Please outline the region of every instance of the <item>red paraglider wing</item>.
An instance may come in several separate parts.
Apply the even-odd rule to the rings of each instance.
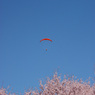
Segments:
[[[53,42],[52,41],[52,40],[48,38],[43,38],[45,39],[40,40],[40,42],[46,40]]]

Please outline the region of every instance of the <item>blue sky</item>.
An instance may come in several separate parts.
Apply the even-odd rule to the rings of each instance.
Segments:
[[[39,80],[41,79],[43,80],[47,78],[45,77],[50,77],[53,75],[57,68],[59,68],[58,73],[64,75],[64,74],[73,75],[77,76],[77,78],[85,80],[89,77],[94,77],[94,67],[93,67],[95,63],[95,0],[2,0],[0,1],[1,5],[1,16],[0,43],[1,44],[0,49],[0,76],[1,74],[0,80],[0,84],[1,86],[3,81],[3,86],[6,87],[9,85],[13,88],[13,92],[24,92],[24,88],[29,89],[27,88],[34,87],[39,87]],[[40,44],[40,40],[44,38],[48,38],[52,39],[52,43],[48,41],[44,41]],[[49,50],[45,51],[46,47]]]

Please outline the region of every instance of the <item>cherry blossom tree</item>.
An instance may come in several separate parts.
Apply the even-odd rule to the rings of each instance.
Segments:
[[[74,76],[71,77],[71,78],[65,75],[62,81],[61,78],[61,77],[56,74],[58,73],[55,73],[52,78],[53,79],[47,78],[47,79],[45,84],[44,85],[42,81],[40,81],[40,89],[32,90],[30,89],[29,91],[25,91],[24,95],[95,95],[95,84],[94,82],[92,86],[91,87],[90,82],[91,81],[86,82],[83,82],[82,79],[78,80],[77,78],[76,80]],[[16,94],[12,94],[7,92],[6,89],[2,88],[0,90],[0,95],[18,95]]]

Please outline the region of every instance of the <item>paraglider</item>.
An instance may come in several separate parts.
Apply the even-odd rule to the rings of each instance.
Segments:
[[[47,41],[51,41],[52,43],[52,40],[48,38],[43,38],[45,39],[41,39],[40,42],[47,40]],[[47,52],[47,47],[46,50]]]

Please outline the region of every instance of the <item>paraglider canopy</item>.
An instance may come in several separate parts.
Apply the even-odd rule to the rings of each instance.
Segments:
[[[52,40],[48,38],[43,38],[45,39],[40,40],[40,42],[46,40],[53,42],[52,41]]]

